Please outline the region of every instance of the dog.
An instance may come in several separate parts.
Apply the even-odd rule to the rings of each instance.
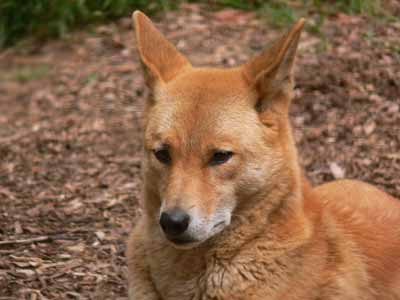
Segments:
[[[288,115],[294,87],[293,67],[301,32],[305,22],[302,18],[284,35],[265,51],[241,66],[227,69],[194,67],[155,27],[143,13],[136,11],[133,16],[138,48],[148,87],[151,92],[145,108],[143,175],[144,180],[143,213],[130,236],[127,246],[129,300],[301,300],[400,299],[400,202],[382,191],[366,183],[350,180],[336,181],[315,187],[310,186],[300,167]]]

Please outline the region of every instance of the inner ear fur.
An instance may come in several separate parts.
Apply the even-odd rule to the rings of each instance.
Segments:
[[[191,66],[187,58],[183,55],[159,32],[151,21],[146,15],[139,11],[135,11],[132,16],[136,34],[137,46],[142,63],[145,67],[147,75],[147,83],[151,86],[157,81],[166,83],[175,77],[186,67]]]
[[[257,90],[258,96],[258,102],[255,104],[257,111],[262,112],[271,107],[278,111],[287,111],[293,90],[293,67],[300,36],[305,23],[305,19],[299,19],[288,32],[279,39],[269,48],[264,51],[259,55],[255,57],[243,66],[243,74],[250,86]]]

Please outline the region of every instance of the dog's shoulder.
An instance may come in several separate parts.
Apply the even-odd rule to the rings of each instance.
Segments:
[[[377,188],[367,183],[355,180],[338,180],[318,186],[313,189],[314,194],[317,196],[324,206],[334,210],[338,210],[358,212],[363,215],[369,218],[369,220],[384,219],[388,220],[400,219],[400,201]]]

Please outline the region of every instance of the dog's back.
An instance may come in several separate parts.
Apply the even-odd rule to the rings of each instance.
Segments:
[[[359,181],[349,180],[339,180],[316,187],[313,191],[321,202],[325,213],[330,215],[336,227],[340,229],[348,240],[352,240],[353,246],[343,250],[356,252],[363,264],[357,267],[364,269],[368,286],[371,291],[372,299],[400,299],[400,202],[382,191],[368,184]]]

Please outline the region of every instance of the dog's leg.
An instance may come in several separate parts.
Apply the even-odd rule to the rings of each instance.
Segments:
[[[148,268],[146,264],[145,253],[145,249],[143,244],[141,232],[143,232],[140,225],[135,228],[130,237],[128,242],[126,255],[128,262],[128,288],[129,300],[162,300],[155,288],[150,275]]]

